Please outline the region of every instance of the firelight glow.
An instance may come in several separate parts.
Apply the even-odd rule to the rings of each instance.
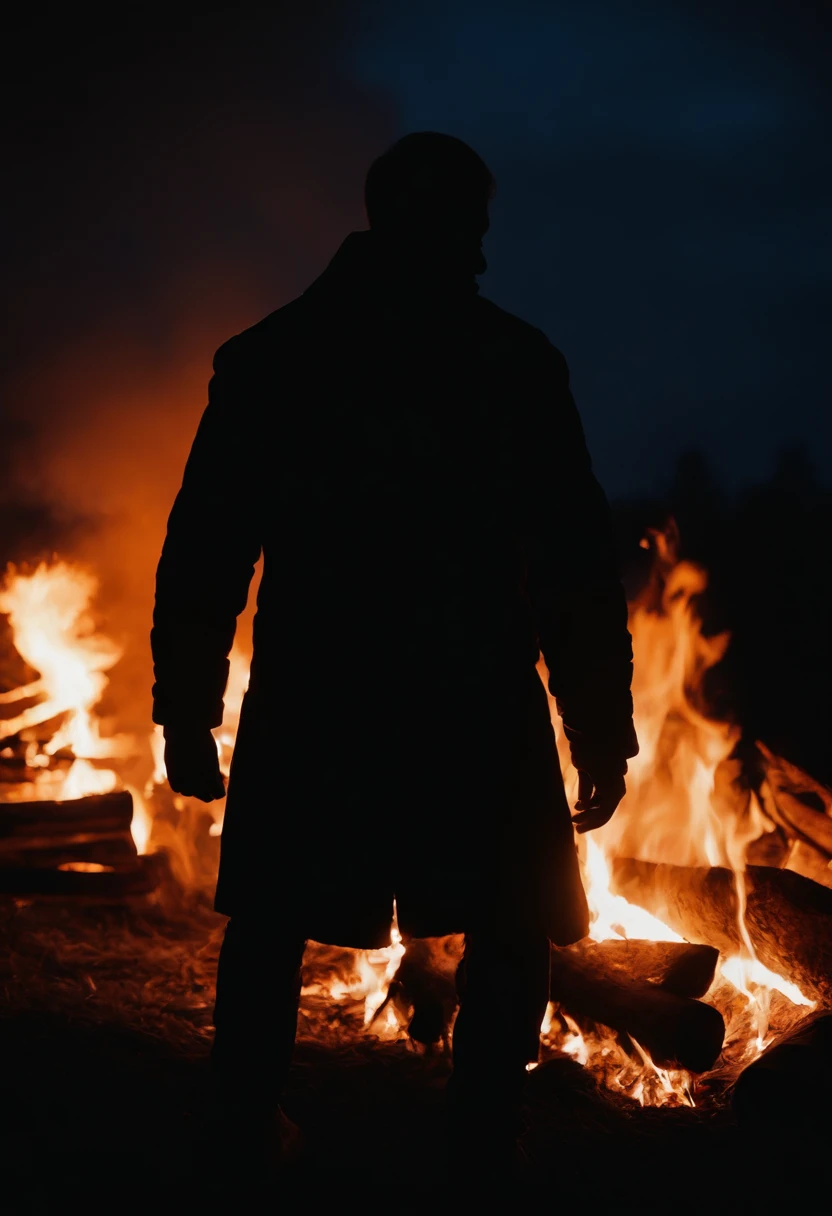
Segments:
[[[118,645],[95,629],[89,609],[99,583],[91,572],[62,560],[52,564],[42,563],[29,573],[10,566],[0,587],[0,612],[8,615],[16,651],[39,674],[37,679],[3,696],[6,704],[35,699],[35,703],[0,723],[0,741],[56,720],[58,724],[42,747],[30,742],[26,757],[28,766],[38,771],[28,796],[65,800],[116,790],[120,783],[114,770],[96,767],[91,760],[122,758],[131,751],[131,740],[125,736],[101,737],[97,716],[92,712],[108,683],[107,671],[122,657]],[[65,750],[73,758],[69,771],[56,773],[50,766],[50,758]]]
[[[620,939],[680,942],[684,939],[656,917],[612,891],[611,864],[617,857],[730,868],[735,876],[743,954],[723,960],[708,997],[718,1007],[728,991],[746,1004],[744,1060],[750,1061],[768,1044],[771,994],[777,992],[799,1010],[814,1007],[793,981],[770,971],[756,958],[745,920],[745,847],[771,826],[755,796],[725,798],[725,785],[734,778],[732,754],[741,733],[735,723],[713,720],[705,710],[704,675],[724,655],[729,636],[704,637],[694,603],[708,581],[702,569],[676,560],[673,532],[653,535],[658,577],[630,611],[634,650],[633,698],[640,753],[630,764],[626,796],[609,826],[577,841],[591,914],[590,938],[597,942]],[[0,740],[27,732],[26,765],[32,776],[20,798],[70,799],[118,788],[129,788],[133,798],[133,838],[140,853],[150,848],[156,795],[165,783],[162,731],[157,727],[150,732],[147,751],[153,765],[143,792],[123,784],[115,771],[92,763],[103,758],[122,759],[135,749],[135,739],[101,736],[95,708],[108,682],[107,672],[120,658],[119,647],[95,629],[89,610],[98,585],[92,573],[63,560],[25,572],[10,567],[0,587],[0,611],[9,617],[15,648],[38,677],[0,696],[0,705],[24,705],[14,716],[0,720]],[[659,1069],[639,1043],[628,1054],[613,1031],[581,1028],[567,1012],[550,1003],[541,1028],[541,1041],[601,1075],[607,1085],[644,1105],[693,1104],[694,1082],[686,1072]],[[363,1001],[364,1027],[379,1038],[401,1038],[406,1031],[392,1003],[381,1008],[406,949],[393,915],[390,945],[382,950],[357,952],[351,973],[337,972],[314,988],[317,997]],[[250,665],[244,650],[234,645],[223,726],[214,732],[222,770],[227,775]],[[549,701],[567,792],[573,802],[577,778],[553,699]],[[221,832],[224,802],[211,803],[211,836]],[[173,798],[173,810],[184,811],[187,799]],[[48,739],[30,735],[35,727],[45,729]],[[547,673],[541,659],[538,669],[545,686]],[[183,855],[194,843],[182,839]]]

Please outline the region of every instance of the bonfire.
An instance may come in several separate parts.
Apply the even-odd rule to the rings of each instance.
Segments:
[[[754,740],[743,740],[740,724],[711,717],[705,697],[705,675],[723,657],[730,638],[704,635],[697,607],[708,580],[702,568],[678,559],[673,525],[644,541],[653,551],[653,573],[629,614],[635,654],[633,694],[641,752],[630,764],[625,799],[609,826],[578,841],[592,919],[589,939],[553,954],[551,998],[541,1030],[540,1061],[569,1055],[624,1100],[652,1106],[705,1104],[781,1037],[832,1002],[832,870],[832,797],[823,787]],[[142,737],[104,731],[96,711],[121,652],[94,624],[95,575],[67,560],[26,569],[9,568],[0,586],[0,612],[7,617],[15,664],[22,681],[0,689],[0,888],[11,893],[151,899],[161,882],[197,893],[211,888],[224,804],[203,805],[172,795],[166,783],[159,728]],[[307,960],[302,1033],[323,1039],[351,1034],[406,1040],[422,1051],[446,1050],[451,1041],[455,1006],[452,974],[462,946],[458,939],[404,943],[391,908],[391,944],[384,951],[366,952],[311,946]],[[248,673],[248,655],[234,646],[224,725],[214,732],[222,767],[227,774]],[[577,781],[553,701],[551,707],[567,792],[574,802]],[[123,779],[128,758],[132,774],[144,764],[145,774],[136,784]],[[360,1017],[332,1016],[346,1006]]]

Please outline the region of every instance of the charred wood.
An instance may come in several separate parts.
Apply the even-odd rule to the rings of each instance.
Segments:
[[[675,995],[692,998],[703,997],[713,981],[720,952],[710,946],[671,942],[657,942],[642,940],[609,940],[598,942],[585,939],[575,945],[553,952],[553,967],[557,956],[566,953],[614,977],[653,983]]]
[[[757,748],[762,758],[766,777],[765,788],[760,791],[767,814],[782,827],[790,838],[802,840],[832,859],[832,792],[787,761],[775,755],[759,742]]]
[[[745,923],[759,960],[772,970],[796,983],[807,997],[832,1006],[832,891],[789,870],[750,866],[744,876],[746,895]],[[738,920],[739,903],[736,876],[725,867],[688,867],[617,858],[612,865],[612,890],[654,914],[690,941],[710,944],[728,955],[740,952],[743,947]]]
[[[376,1014],[376,1019],[388,1004],[392,1004],[402,1021],[406,1021],[410,1038],[429,1049],[440,1043],[447,1049],[450,1041],[450,1029],[457,1006],[456,969],[461,954],[452,938],[440,939],[410,939],[397,971],[389,986],[387,995]]]
[[[832,861],[825,854],[803,840],[794,840],[785,863],[788,869],[826,887],[832,888]]]
[[[775,1126],[788,1130],[825,1128],[829,1093],[832,1086],[832,1014],[820,1014],[803,1021],[799,1027],[784,1036],[741,1073],[733,1092],[733,1106],[739,1122],[752,1127]]]
[[[0,868],[0,893],[7,895],[77,897],[100,899],[120,899],[124,897],[147,894],[157,888],[166,870],[165,858],[157,853],[137,858],[134,864],[128,867],[97,870]]]
[[[81,833],[76,836],[61,836],[46,838],[0,840],[0,868],[54,868],[65,862],[84,861],[112,866],[122,866],[135,864],[137,851],[132,837],[128,831],[108,834]]]
[[[810,799],[810,803],[820,810],[825,811],[827,815],[832,815],[832,790],[822,784],[805,772],[782,757],[775,754],[762,742],[757,741],[756,748],[762,759],[763,767],[775,788],[786,788],[793,793]]]
[[[702,1002],[679,996],[649,981],[634,979],[606,967],[602,958],[566,949],[553,949],[550,988],[550,997],[574,1018],[587,1018],[629,1035],[648,1051],[654,1062],[661,1067],[683,1068],[695,1072],[706,1071],[714,1065],[722,1049],[726,1026],[718,1010]]]
[[[769,784],[770,798],[765,804],[768,812],[772,817],[785,831],[787,836],[807,842],[830,858],[832,854],[832,821],[827,814],[805,803],[799,796],[784,788],[774,788]]]
[[[132,797],[126,790],[66,801],[0,802],[0,869],[4,872],[19,868],[29,871],[42,870],[48,876],[43,880],[48,887],[53,881],[50,874],[64,864],[86,863],[123,870],[135,867],[137,854],[130,830],[133,811]],[[20,880],[27,888],[38,882],[30,873],[28,878]],[[5,890],[15,885],[7,881]]]
[[[30,837],[53,837],[65,834],[129,832],[133,814],[132,795],[125,790],[64,801],[0,801],[0,849],[6,840]]]
[[[783,867],[788,863],[793,843],[783,828],[772,819],[769,814],[772,830],[765,831],[758,838],[747,845],[745,853],[745,861],[747,865],[752,865],[779,868]],[[768,812],[767,802],[763,799],[764,807]],[[761,795],[766,787],[762,787]]]
[[[660,984],[662,988],[677,995],[692,998],[704,997],[713,982],[720,953],[709,945],[693,945],[688,943],[678,944],[680,952],[670,962]]]

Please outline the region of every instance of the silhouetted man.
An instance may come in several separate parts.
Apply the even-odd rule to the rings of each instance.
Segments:
[[[209,801],[225,794],[210,730],[221,723],[229,652],[256,561],[264,553],[251,671],[229,783],[216,908],[230,917],[219,962],[214,1065],[227,1111],[251,1125],[275,1123],[294,1040],[303,950],[307,938],[367,949],[388,943],[393,896],[404,936],[466,933],[460,1009],[454,1033],[453,1124],[495,1151],[510,1145],[526,1062],[534,1059],[548,994],[549,941],[567,944],[585,936],[588,919],[572,835],[607,823],[623,794],[627,758],[636,753],[630,692],[631,649],[625,601],[615,567],[608,508],[591,468],[563,357],[538,330],[477,295],[493,177],[469,146],[443,134],[405,136],[369,168],[365,197],[370,230],[348,236],[329,266],[303,295],[223,346],[216,356],[207,405],[172,513],[158,572],[153,639],[156,678],[154,720],[164,726],[169,780],[174,791]],[[542,649],[580,776],[578,814],[571,820],[560,775],[546,695],[534,666]]]

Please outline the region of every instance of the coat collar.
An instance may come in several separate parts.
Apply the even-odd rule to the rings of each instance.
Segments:
[[[359,295],[393,304],[411,301],[415,303],[456,304],[473,298],[479,290],[474,274],[448,266],[415,248],[389,242],[370,231],[357,231],[348,235],[325,270],[303,294],[330,292],[336,294]]]

